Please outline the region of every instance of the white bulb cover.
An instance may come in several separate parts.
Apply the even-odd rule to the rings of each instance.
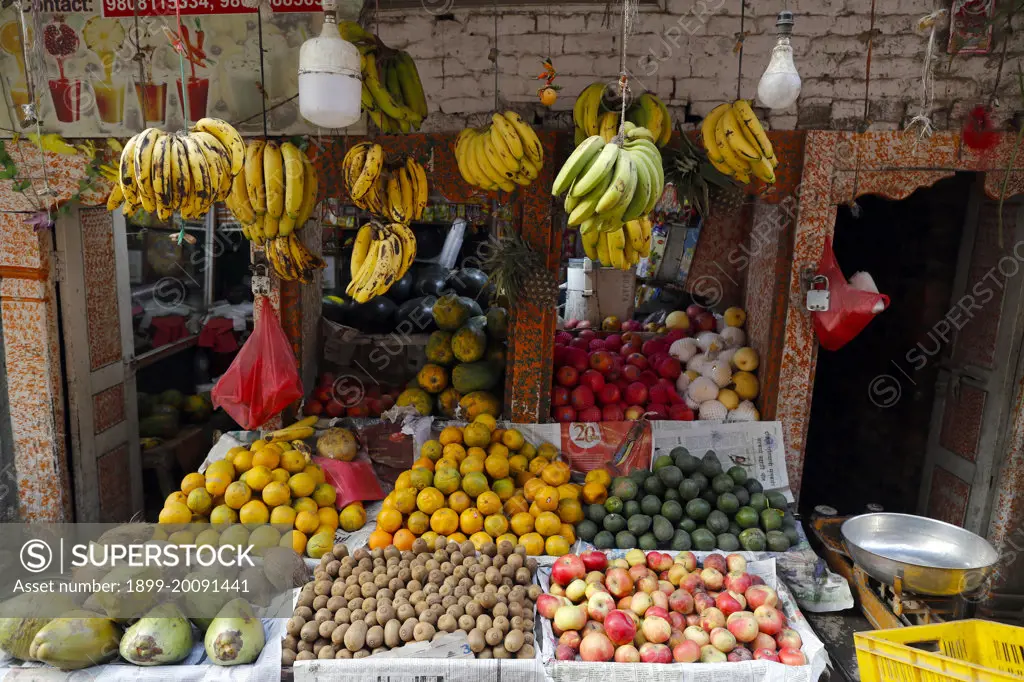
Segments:
[[[337,26],[332,22],[325,22],[320,36],[306,40],[300,48],[298,77],[299,95],[299,107],[301,115],[312,124],[327,128],[344,128],[358,121],[361,113],[361,93],[360,56],[356,47],[339,36]]]
[[[759,103],[771,109],[784,109],[793,105],[798,99],[801,89],[801,79],[796,69],[793,57],[793,51],[788,38],[782,37],[773,49],[769,64],[759,82],[757,91]]]

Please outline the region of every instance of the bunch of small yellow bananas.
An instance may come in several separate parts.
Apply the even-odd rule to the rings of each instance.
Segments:
[[[537,178],[543,165],[543,147],[536,133],[515,111],[492,113],[491,124],[481,129],[467,128],[460,132],[455,142],[455,154],[461,175],[467,183],[486,190],[500,189],[507,192],[513,191],[516,185],[527,186]]]
[[[236,176],[225,203],[242,226],[243,234],[258,245],[264,245],[268,240],[289,235],[295,230],[303,227],[315,208],[319,186],[316,169],[305,153],[291,142],[278,143],[265,140],[250,140],[246,146],[243,172]]]
[[[412,229],[403,222],[381,223],[372,220],[357,231],[350,262],[351,279],[345,293],[358,303],[363,303],[386,292],[396,282],[404,276],[415,259],[417,251],[417,244]]]
[[[215,201],[224,201],[230,194],[233,180],[242,172],[245,159],[245,146],[241,136],[228,122],[219,119],[202,118],[195,123],[187,134],[167,133],[156,128],[148,128],[130,138],[121,150],[118,179],[107,201],[108,210],[114,210],[123,203],[125,214],[134,214],[141,208],[166,222],[176,210],[185,219],[197,219],[206,214]]]
[[[407,224],[411,221],[421,219],[428,200],[429,189],[425,169],[413,157],[407,157],[403,163],[390,170],[384,169],[384,154],[381,145],[370,142],[363,142],[352,147],[343,158],[343,182],[353,201],[358,207],[384,219]]]
[[[620,229],[624,224],[649,214],[663,193],[665,177],[660,152],[653,140],[653,134],[648,130],[626,122],[623,127],[624,138],[616,138],[608,144],[600,135],[592,136],[583,141],[570,155],[554,180],[552,194],[556,196],[566,193],[564,208],[569,215],[568,226],[578,226],[583,235],[592,231],[613,232]]]
[[[585,254],[592,260],[598,261],[603,265],[625,270],[632,268],[638,263],[640,258],[649,256],[652,237],[652,223],[647,215],[626,223],[616,230],[608,231],[593,231],[581,233],[581,239]]]
[[[772,185],[776,179],[774,169],[779,164],[770,141],[752,108],[749,100],[739,99],[734,102],[719,104],[703,120],[701,130],[702,138],[710,161],[716,169],[744,184],[749,183],[752,176]]]
[[[361,55],[362,89],[362,108],[381,132],[389,133],[408,132],[419,129],[423,119],[427,116],[427,102],[415,62],[407,52],[390,48],[384,45],[380,39],[354,22],[343,21],[339,23],[339,32],[342,38],[355,44]]]
[[[602,82],[596,82],[586,87],[577,98],[573,110],[573,118],[575,125],[575,142],[578,146],[586,137],[600,135],[608,143],[619,130],[621,110],[609,108],[603,98],[607,86]],[[673,125],[671,116],[665,104],[656,96],[650,93],[642,93],[626,110],[626,120],[637,126],[650,130],[656,145],[662,148],[670,141]]]
[[[310,251],[293,232],[288,235],[267,239],[264,244],[264,251],[274,270],[282,280],[297,281],[306,284],[312,283],[315,271],[325,267],[324,260]]]

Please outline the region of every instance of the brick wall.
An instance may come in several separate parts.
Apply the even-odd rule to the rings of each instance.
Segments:
[[[577,94],[597,77],[613,81],[618,74],[619,28],[618,9],[607,19],[602,4],[591,9],[499,8],[498,37],[500,75],[498,89],[503,103],[523,111],[542,114],[545,127],[571,126],[568,113]],[[665,100],[678,118],[687,113],[700,117],[721,101],[736,96],[737,58],[733,51],[739,29],[740,0],[659,0],[663,9],[644,5],[628,42],[628,67],[643,85]],[[494,108],[494,81],[490,53],[494,21],[490,9],[460,10],[456,1],[450,14],[424,11],[381,12],[379,34],[386,43],[409,50],[417,61],[430,101],[429,130],[447,130],[478,122]],[[860,122],[863,110],[866,47],[871,0],[787,0],[796,17],[793,45],[804,86],[798,105],[767,117],[775,129],[816,128],[852,129]],[[915,32],[916,21],[931,11],[935,0],[887,0],[877,3],[871,89],[872,130],[901,128],[919,109],[922,69],[928,36]],[[959,127],[964,112],[992,92],[998,54],[951,56],[946,53],[947,30],[938,32],[933,123],[938,130]],[[775,40],[774,18],[786,2],[748,0],[742,96],[753,97]],[[1000,91],[1004,109],[1022,108],[1016,80],[1016,59],[1024,54],[1024,39],[1019,30],[1012,40]],[[535,93],[542,58],[552,56],[563,90],[552,112],[538,106]]]

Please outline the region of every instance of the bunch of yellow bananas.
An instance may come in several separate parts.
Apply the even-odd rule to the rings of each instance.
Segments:
[[[297,281],[307,284],[312,283],[315,271],[325,267],[324,260],[309,250],[294,233],[267,239],[264,244],[264,251],[274,270],[282,280]]]
[[[604,231],[592,230],[581,234],[581,239],[585,253],[591,260],[598,261],[603,265],[625,270],[632,268],[638,263],[640,258],[649,256],[652,237],[652,225],[648,215],[631,221],[612,231]]]
[[[371,221],[360,228],[355,239],[350,264],[351,280],[346,289],[346,294],[360,304],[386,292],[396,282],[404,276],[415,259],[417,251],[417,244],[412,229],[403,222],[382,223]]]
[[[384,45],[380,39],[354,22],[343,21],[339,23],[339,32],[344,39],[355,44],[361,55],[362,87],[362,108],[382,133],[408,132],[419,129],[423,119],[427,116],[427,105],[425,95],[415,62],[407,52],[390,48]]]
[[[578,146],[588,136],[599,135],[608,143],[619,130],[621,109],[611,108],[604,102],[605,82],[594,82],[582,91],[574,104],[573,115],[575,126],[575,141]],[[671,116],[665,104],[656,96],[650,93],[642,93],[626,111],[626,120],[637,126],[650,130],[653,136],[653,140],[658,147],[663,147],[670,141],[673,125]]]
[[[492,123],[482,129],[468,128],[460,132],[455,143],[455,154],[461,175],[466,182],[486,190],[500,189],[507,192],[513,191],[516,185],[528,186],[537,178],[543,165],[543,147],[534,130],[515,111],[492,113]]]
[[[704,118],[701,129],[702,138],[710,161],[719,171],[745,184],[750,182],[751,175],[769,184],[775,183],[775,168],[778,164],[772,145],[752,108],[749,100],[741,99],[731,103],[724,103],[716,107]]]
[[[568,226],[579,226],[581,233],[598,232],[613,232],[620,229],[624,224],[649,214],[663,193],[665,179],[661,155],[650,131],[627,122],[624,126],[624,138],[607,144],[600,135],[592,136],[583,141],[569,157],[554,180],[551,194],[558,196],[565,193],[564,209],[569,215]]]
[[[286,237],[304,226],[315,208],[319,187],[316,169],[304,152],[290,142],[277,143],[265,140],[251,140],[246,147],[243,172],[235,177],[225,203],[242,225],[243,234],[259,246],[277,237]]]
[[[343,158],[343,182],[353,201],[358,207],[384,219],[407,224],[411,221],[420,219],[428,202],[429,188],[424,167],[412,157],[406,157],[404,162],[390,170],[384,169],[384,154],[381,146],[371,142],[363,142],[352,147]]]
[[[239,133],[228,123],[219,119],[203,118],[198,120],[188,134],[169,133],[153,128],[148,128],[129,139],[121,151],[117,182],[107,202],[107,210],[114,210],[123,203],[125,214],[133,214],[141,208],[165,221],[177,210],[184,219],[197,219],[206,214],[215,201],[223,201],[229,196],[233,180],[242,171],[245,159],[245,146]]]

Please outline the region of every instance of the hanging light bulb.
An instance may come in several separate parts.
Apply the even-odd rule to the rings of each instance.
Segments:
[[[757,91],[760,103],[771,109],[786,109],[797,101],[801,88],[801,81],[795,66],[790,39],[794,21],[792,12],[783,11],[778,14],[776,26],[779,38],[772,52],[770,62],[760,80]]]
[[[361,111],[361,92],[360,55],[356,47],[340,37],[335,17],[335,0],[323,0],[324,21],[320,36],[305,40],[300,50],[298,75],[299,97],[299,107],[301,115],[312,124],[328,128],[344,128],[359,120]]]

